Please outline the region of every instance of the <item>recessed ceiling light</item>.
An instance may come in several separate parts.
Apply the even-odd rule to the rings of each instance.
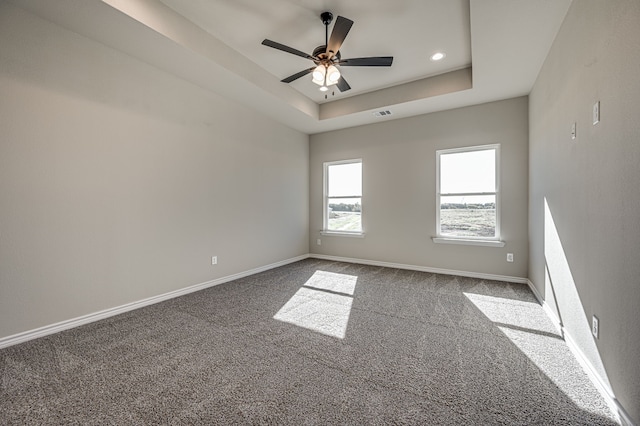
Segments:
[[[441,52],[436,52],[429,58],[433,61],[439,61],[443,59],[446,56],[445,53]]]

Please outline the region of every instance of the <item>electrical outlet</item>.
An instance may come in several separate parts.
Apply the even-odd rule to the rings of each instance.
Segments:
[[[593,314],[592,321],[592,332],[593,336],[597,339],[599,338],[599,322],[598,318],[594,315]]]
[[[507,262],[514,262],[514,258],[513,253],[507,253]]]
[[[218,261],[217,256],[212,256],[211,260],[211,264],[213,265],[217,265]]]
[[[319,245],[320,247],[321,243],[321,239],[318,238],[317,241],[317,245]]]
[[[600,119],[600,103],[598,100],[593,106],[593,125],[595,125],[599,123]]]

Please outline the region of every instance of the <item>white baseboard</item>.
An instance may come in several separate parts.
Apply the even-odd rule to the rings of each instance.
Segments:
[[[107,318],[133,310],[191,293],[271,269],[309,258],[308,254],[299,256],[224,277],[180,289],[134,302],[129,303],[97,312],[74,318],[5,337],[0,339],[0,349],[76,327]]]
[[[615,400],[618,410],[618,414],[622,425],[625,426],[636,426],[636,423],[634,423],[630,416],[623,407],[619,404],[617,400]]]
[[[402,264],[378,261],[352,258],[315,254],[311,253],[308,257],[318,259],[335,261],[393,268],[440,274],[461,276],[474,278],[509,282],[525,284],[528,282],[527,278],[515,277],[464,271],[452,270],[436,268],[414,265]]]
[[[624,408],[620,404],[611,388],[601,377],[596,371],[591,362],[586,357],[569,332],[562,326],[563,335],[565,342],[591,380],[604,398],[607,403],[614,414],[616,414],[621,424],[625,426],[635,426],[635,424]]]
[[[539,303],[541,304],[545,312],[558,329],[570,350],[583,369],[605,400],[614,414],[616,414],[620,423],[625,426],[635,426],[635,424],[624,408],[620,405],[611,388],[601,377],[567,330],[563,325],[557,315],[546,302],[542,297],[532,282],[527,279],[527,284],[534,294]]]
[[[527,284],[540,304],[544,306],[545,302],[544,299],[540,293],[534,285],[528,278],[527,280]],[[553,317],[554,321],[557,319]]]
[[[535,286],[528,278],[527,280],[527,284],[530,289],[534,295],[538,302],[543,308],[543,309],[552,322],[556,327],[559,332],[563,335],[564,331],[560,320],[556,313],[552,310]]]

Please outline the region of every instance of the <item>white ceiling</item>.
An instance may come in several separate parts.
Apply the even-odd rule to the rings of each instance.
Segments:
[[[74,31],[124,52],[209,90],[258,110],[291,127],[310,134],[370,123],[381,119],[373,116],[372,111],[388,109],[394,113],[388,120],[509,98],[528,94],[572,0],[368,0],[364,2],[329,0],[58,0],[10,0],[15,4]],[[318,15],[325,10],[355,21],[341,49],[342,57],[395,56],[392,68],[342,67],[341,71],[353,89],[343,93],[337,91],[326,100],[308,75],[290,84],[280,83],[280,79],[312,66],[312,61],[261,45],[262,39],[267,38],[308,53],[324,42],[324,27]],[[437,64],[428,59],[434,51],[446,51],[446,58]]]
[[[333,100],[442,73],[449,70],[471,66],[471,51],[468,0],[368,0],[364,8],[362,2],[303,0],[298,1],[284,0],[219,0],[214,2],[207,0],[160,0],[165,4],[255,63],[280,80],[299,71],[314,66],[309,60],[261,45],[262,40],[267,38],[311,54],[316,47],[325,44],[325,29],[319,14],[326,10],[334,13],[334,20],[341,15],[355,22],[341,49],[342,59],[372,56],[394,56],[394,63],[391,68],[369,67],[344,67],[340,70],[352,89],[341,94],[337,89]],[[319,91],[309,75],[292,82],[291,86],[314,101],[323,104],[325,94]],[[445,61],[435,62],[429,60],[430,54],[444,50],[447,55]]]

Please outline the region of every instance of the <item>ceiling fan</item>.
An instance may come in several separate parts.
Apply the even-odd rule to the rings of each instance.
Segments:
[[[321,91],[327,91],[329,86],[336,85],[341,92],[347,91],[351,88],[339,71],[338,67],[347,66],[372,66],[387,67],[392,65],[393,57],[389,56],[342,59],[340,49],[354,22],[341,16],[337,18],[329,38],[328,27],[334,18],[331,12],[323,12],[320,17],[325,27],[325,45],[317,46],[311,55],[296,49],[268,39],[263,40],[263,45],[287,52],[313,61],[315,66],[304,70],[280,80],[285,83],[290,83],[312,72],[313,82],[319,85]]]

